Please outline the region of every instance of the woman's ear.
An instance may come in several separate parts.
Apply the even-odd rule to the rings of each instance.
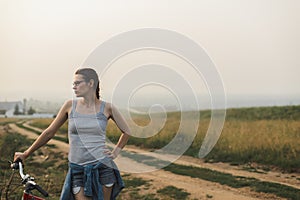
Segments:
[[[94,83],[95,84],[93,79],[90,79],[89,84],[90,87],[94,87]]]

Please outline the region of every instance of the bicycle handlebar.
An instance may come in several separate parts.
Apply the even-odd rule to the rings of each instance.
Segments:
[[[15,170],[19,169],[19,173],[22,179],[22,183],[28,185],[28,187],[30,190],[35,189],[37,189],[40,193],[46,197],[48,196],[48,193],[33,181],[35,179],[28,174],[25,175],[23,171],[23,166],[22,161],[21,159],[17,159],[13,164],[12,162],[11,168]]]
[[[38,185],[35,185],[35,189],[37,189],[43,196],[48,197],[48,193],[44,190]]]

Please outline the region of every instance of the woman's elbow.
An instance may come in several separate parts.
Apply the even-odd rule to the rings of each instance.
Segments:
[[[130,137],[130,134],[132,133],[128,132],[123,132],[122,135],[123,140],[125,140],[127,142]]]
[[[52,128],[48,128],[44,130],[44,134],[48,139],[52,139],[54,136],[57,130],[55,130]]]

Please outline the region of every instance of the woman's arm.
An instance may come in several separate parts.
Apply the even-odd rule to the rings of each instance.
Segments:
[[[14,156],[14,160],[18,159],[19,158],[23,160],[24,160],[35,151],[45,144],[54,136],[57,131],[64,123],[68,118],[68,112],[70,108],[72,105],[72,101],[70,100],[68,101],[66,101],[61,108],[56,117],[53,121],[49,126],[48,128],[44,130],[41,134],[35,141],[27,150],[22,153],[23,152],[16,152]]]
[[[123,148],[126,144],[129,138],[131,133],[129,128],[124,118],[121,114],[116,107],[109,103],[106,104],[108,104],[109,116],[115,123],[122,133],[115,147],[111,153],[112,153],[111,157],[114,158],[116,158],[120,153]]]

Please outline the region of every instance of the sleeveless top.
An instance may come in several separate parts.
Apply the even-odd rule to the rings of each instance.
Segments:
[[[69,114],[68,131],[69,142],[70,148],[68,158],[69,162],[84,166],[90,164],[94,164],[106,157],[103,152],[106,148],[105,142],[106,140],[106,128],[108,119],[103,113],[104,111],[105,103],[106,102],[102,101],[100,107],[100,112],[93,114],[81,114],[76,111],[77,100],[73,100],[71,113]]]

